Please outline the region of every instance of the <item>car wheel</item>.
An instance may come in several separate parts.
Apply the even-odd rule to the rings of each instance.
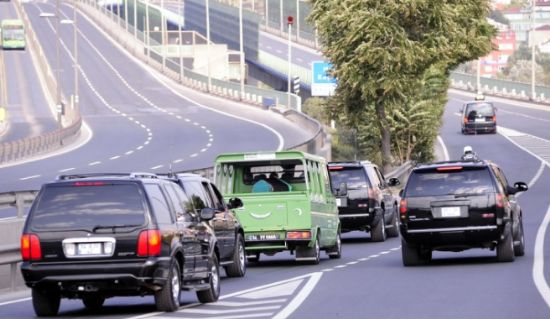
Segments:
[[[520,217],[520,222],[519,222],[517,235],[514,238],[514,255],[517,256],[524,256],[525,254],[525,246],[524,235],[522,219]]]
[[[241,234],[238,234],[236,240],[233,257],[233,263],[225,267],[225,270],[228,277],[243,277],[246,272],[246,260],[244,244],[244,240]]]
[[[330,259],[337,259],[341,258],[342,249],[341,236],[340,232],[339,230],[337,234],[336,241],[335,246],[334,246],[330,248],[326,251]]]
[[[407,242],[402,239],[401,242],[402,257],[402,261],[404,266],[414,266],[418,265],[422,263],[422,259],[420,255],[420,251],[418,247],[407,243]]]
[[[61,297],[57,292],[47,291],[41,290],[37,288],[32,288],[32,300],[33,306],[35,313],[38,317],[45,316],[56,316],[59,310]]]
[[[102,307],[105,301],[105,297],[94,294],[89,294],[91,295],[85,295],[82,299],[82,301],[85,307],[91,310],[96,310]]]
[[[371,228],[371,238],[373,242],[382,242],[386,240],[386,235],[384,217],[384,213],[382,212],[381,216],[377,223],[372,227]]]
[[[181,283],[180,269],[177,260],[173,260],[171,264],[170,269],[168,275],[167,281],[163,288],[155,293],[155,303],[158,310],[161,311],[172,312],[178,309],[180,305]]]
[[[396,207],[394,207],[394,211],[392,216],[392,220],[391,227],[387,228],[386,231],[388,237],[398,237],[399,233],[398,227],[399,229],[398,222],[398,212]]]
[[[218,257],[214,254],[212,258],[210,269],[209,287],[207,290],[197,291],[197,296],[198,300],[202,303],[208,303],[217,301],[219,297],[220,293],[220,283],[219,266]]]
[[[512,229],[510,222],[505,227],[504,233],[504,237],[497,245],[497,257],[498,261],[503,262],[510,262],[514,261],[515,257],[514,252],[514,247]]]

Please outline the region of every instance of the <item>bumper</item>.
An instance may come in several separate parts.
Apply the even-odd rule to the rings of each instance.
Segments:
[[[73,293],[100,292],[111,295],[137,295],[150,293],[164,286],[167,280],[170,264],[170,258],[151,258],[142,260],[126,261],[99,262],[63,263],[43,263],[35,262],[31,263],[25,262],[21,265],[21,271],[27,287],[45,288],[49,287],[58,289],[68,294]]]
[[[487,122],[489,123],[469,123],[464,125],[464,131],[468,133],[487,132],[495,132],[496,130],[496,123],[492,122]]]
[[[499,242],[504,227],[493,225],[446,228],[411,229],[407,229],[403,224],[400,227],[401,234],[407,243],[441,249],[442,250],[446,247],[463,247],[467,248],[482,247],[490,247],[492,243]]]

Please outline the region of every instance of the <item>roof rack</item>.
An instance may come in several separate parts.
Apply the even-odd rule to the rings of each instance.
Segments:
[[[106,177],[110,176],[115,177],[119,177],[142,178],[158,178],[157,174],[152,173],[142,172],[134,172],[130,173],[91,173],[75,174],[61,175],[57,176],[56,180],[66,180],[86,178],[97,177]]]
[[[130,174],[126,173],[84,173],[80,174],[75,174],[61,175],[57,176],[56,180],[65,180],[76,179],[93,177],[108,176],[127,176]]]

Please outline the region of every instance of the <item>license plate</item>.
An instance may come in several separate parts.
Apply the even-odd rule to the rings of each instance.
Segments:
[[[249,235],[248,234],[247,239],[252,241],[265,240],[277,240],[281,237],[277,234],[255,234],[253,235]]]
[[[476,123],[481,122],[485,122],[485,118],[476,118],[475,121]]]
[[[102,244],[100,243],[81,243],[79,244],[78,245],[77,254],[86,256],[87,255],[100,255],[102,252]]]
[[[461,211],[460,207],[442,207],[441,212],[441,216],[444,217],[460,217],[461,215]]]

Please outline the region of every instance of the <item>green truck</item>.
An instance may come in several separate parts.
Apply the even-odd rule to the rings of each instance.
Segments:
[[[221,154],[215,160],[215,183],[226,198],[237,197],[241,199],[244,205],[235,211],[244,229],[246,254],[249,262],[258,262],[261,253],[269,255],[288,250],[295,255],[297,261],[304,261],[316,264],[320,261],[320,251],[324,249],[330,258],[340,258],[341,254],[340,223],[335,198],[332,193],[325,158],[297,151],[280,151],[276,152],[236,153]]]

